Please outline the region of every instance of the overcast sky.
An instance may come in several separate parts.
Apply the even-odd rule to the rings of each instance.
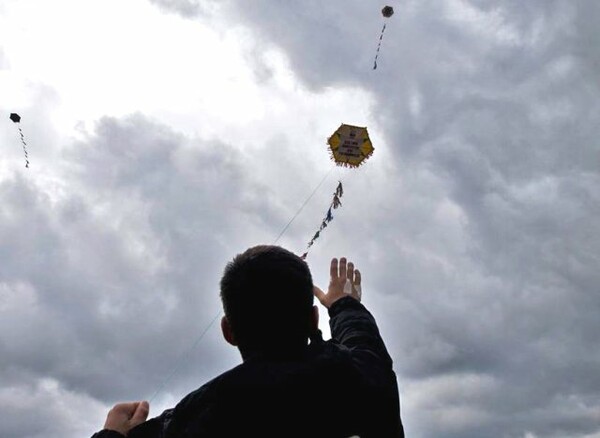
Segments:
[[[226,262],[251,245],[272,242],[326,174],[327,178],[278,243],[300,254],[322,220],[339,178],[345,183],[343,205],[307,258],[317,285],[326,288],[329,258],[345,254],[362,270],[364,302],[376,317],[395,364],[400,389],[403,420],[408,437],[600,437],[600,92],[600,4],[595,0],[407,0],[390,2],[397,12],[388,21],[377,70],[372,70],[384,3],[360,0],[52,0],[0,0],[0,437],[5,438],[77,438],[101,429],[107,410],[117,401],[152,398],[151,415],[157,415],[206,381],[241,362],[237,351],[222,340],[216,323],[192,351],[194,341],[219,313],[218,283]],[[368,127],[376,152],[360,170],[332,169],[325,141],[342,122]],[[21,114],[31,165],[26,170],[17,127],[7,117],[12,111]],[[178,363],[182,364],[162,390],[160,385]],[[321,308],[322,325],[326,333],[326,311]]]

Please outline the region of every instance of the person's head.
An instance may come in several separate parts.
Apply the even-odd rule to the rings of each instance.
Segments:
[[[227,341],[238,347],[243,357],[259,352],[276,352],[280,350],[299,349],[306,345],[311,331],[316,330],[318,321],[317,307],[313,307],[313,286],[312,277],[307,264],[298,256],[280,247],[274,246],[255,246],[236,256],[226,267],[220,283],[221,297],[225,314],[222,320],[222,330]]]

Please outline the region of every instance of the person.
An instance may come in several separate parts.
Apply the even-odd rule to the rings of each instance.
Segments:
[[[119,403],[109,412],[103,429],[92,438],[122,438],[261,437],[404,437],[397,382],[390,358],[373,316],[361,303],[361,274],[347,258],[332,259],[330,267],[330,283],[326,293],[314,285],[308,265],[298,256],[278,246],[257,246],[237,255],[226,267],[220,283],[224,315],[220,323],[225,340],[239,349],[243,362],[188,395],[172,409],[166,410],[159,416],[147,421],[149,407],[147,402]],[[318,327],[318,308],[312,304],[314,296],[327,308],[330,316],[331,340],[324,342]]]

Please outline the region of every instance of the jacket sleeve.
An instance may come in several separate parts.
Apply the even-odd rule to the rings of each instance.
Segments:
[[[393,370],[393,363],[380,334],[374,318],[368,310],[358,301],[351,297],[345,297],[336,301],[329,309],[331,334],[334,341],[348,349],[354,365],[362,377],[365,384],[364,394],[369,400],[366,415],[373,420],[374,428],[370,436],[399,438],[404,437],[403,427],[400,416],[400,403],[396,376]]]
[[[330,323],[331,332],[333,340],[359,354],[365,360],[371,364],[380,367],[392,369],[392,359],[388,353],[373,316],[360,302],[351,297],[345,297],[336,301],[329,309]]]

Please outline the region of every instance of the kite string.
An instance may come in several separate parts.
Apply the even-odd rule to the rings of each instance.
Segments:
[[[29,164],[27,148],[26,147],[27,145],[25,141],[23,132],[22,131],[20,126],[18,126],[18,128],[20,135],[23,147],[23,149],[25,157],[26,165],[26,166],[24,167],[29,168]]]
[[[209,330],[214,324],[222,313],[222,310],[219,311],[208,325],[196,339],[192,345],[188,350],[181,354],[172,370],[161,383],[148,401],[150,404],[164,388],[169,381],[173,378],[184,362],[188,360],[203,338]],[[317,191],[331,173],[335,167],[334,165],[327,173],[309,196],[304,202],[300,208],[279,234],[273,243],[274,246],[283,235],[295,219],[300,213]]]
[[[221,314],[221,311],[219,311],[209,324],[203,331],[188,350],[181,355],[172,370],[162,382],[148,401],[151,403],[155,398],[164,388],[168,382],[172,379],[179,369],[182,364],[190,357],[192,353],[196,348],[204,336],[213,325],[218,318]]]
[[[275,245],[284,234],[287,230],[291,224],[297,217],[312,198],[331,173],[335,168],[335,164],[325,175],[313,191],[304,202],[299,209],[285,226],[274,241],[273,245]]]
[[[386,23],[384,23],[380,36],[376,52],[374,63],[373,70],[377,69],[377,61],[379,54],[382,41],[386,27]]]

